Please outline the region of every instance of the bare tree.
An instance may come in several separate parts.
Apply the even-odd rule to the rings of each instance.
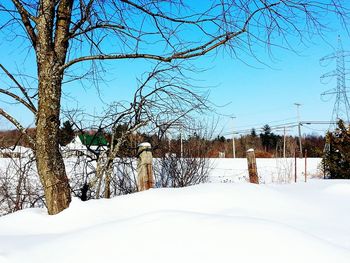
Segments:
[[[105,149],[87,146],[88,153],[85,159],[88,162],[94,162],[96,166],[94,178],[90,178],[87,185],[91,191],[93,188],[95,192],[95,199],[101,197],[101,191],[106,199],[111,196],[111,183],[114,188],[113,191],[120,193],[128,193],[138,189],[133,183],[134,179],[134,168],[132,162],[123,157],[135,157],[138,142],[132,146],[126,146],[125,141],[135,140],[135,137],[142,137],[139,133],[153,134],[157,134],[157,138],[161,139],[167,130],[180,120],[185,121],[192,112],[200,112],[208,108],[205,94],[193,87],[183,76],[184,69],[178,65],[163,65],[163,63],[158,63],[151,72],[145,73],[140,80],[133,97],[130,102],[116,102],[110,105],[103,116],[99,118],[99,122],[97,126],[83,128],[81,125],[87,122],[74,120],[74,114],[67,113],[68,117],[78,130],[82,133],[89,129],[96,130],[92,138],[105,135],[110,136],[110,143]],[[126,152],[135,152],[132,154],[126,154]],[[93,117],[97,120],[97,115]],[[154,145],[156,149],[159,145]],[[121,174],[125,177],[121,179]]]
[[[10,97],[27,108],[35,115],[36,137],[31,139],[32,146],[35,150],[37,167],[40,179],[43,185],[49,214],[55,214],[68,207],[71,199],[68,181],[62,157],[59,151],[58,136],[60,120],[62,85],[65,76],[74,75],[73,80],[86,75],[77,64],[90,62],[94,70],[101,60],[144,59],[160,61],[170,63],[176,60],[186,60],[204,55],[224,45],[235,55],[241,50],[251,52],[255,44],[279,45],[290,48],[287,35],[292,34],[301,39],[308,33],[320,33],[326,23],[324,19],[328,13],[336,13],[344,23],[349,10],[345,8],[346,0],[322,0],[317,1],[297,0],[250,0],[232,1],[224,0],[201,2],[200,6],[192,4],[187,5],[181,0],[164,1],[94,0],[11,0],[0,3],[1,29],[10,37],[25,37],[36,60],[37,76],[36,86],[29,95],[30,88],[22,84],[2,66],[5,73],[15,84],[19,92],[12,89],[0,89],[1,93]],[[28,135],[25,128],[2,107],[0,114],[18,128],[23,134]]]

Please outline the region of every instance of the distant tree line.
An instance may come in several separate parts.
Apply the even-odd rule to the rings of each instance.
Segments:
[[[285,150],[285,156],[290,157],[294,156],[295,151],[298,150],[298,137],[290,135],[286,137],[273,133],[271,127],[267,124],[262,127],[262,132],[258,134],[254,128],[251,130],[250,134],[242,135],[235,139],[236,157],[241,158],[246,156],[246,151],[251,148],[255,149],[256,155],[257,157],[262,158],[283,157]],[[303,150],[307,150],[308,156],[311,157],[322,157],[325,143],[325,136],[312,134],[303,136],[302,139]],[[232,138],[227,139],[223,136],[217,136],[212,142],[211,152],[209,154],[210,157],[217,157],[220,152],[225,152],[226,157],[233,157],[233,151]]]
[[[247,150],[251,148],[255,149],[257,157],[264,158],[283,157],[283,150],[285,147],[286,157],[292,157],[295,151],[298,150],[298,137],[292,136],[286,136],[285,140],[283,136],[273,133],[271,127],[267,124],[262,127],[262,131],[259,135],[253,127],[250,134],[242,135],[238,138],[235,138],[236,157],[240,158],[244,158]],[[162,157],[167,153],[171,152],[179,156],[181,155],[181,140],[180,135],[171,139],[163,134],[156,133],[152,134],[139,133],[135,133],[128,136],[121,145],[120,150],[120,155],[124,157],[131,157],[136,156],[137,144],[141,142],[150,142],[153,148],[155,157]],[[227,138],[223,136],[219,135],[212,139],[207,137],[199,136],[197,131],[192,134],[183,135],[182,141],[183,147],[183,154],[185,157],[190,146],[191,148],[191,156],[194,156],[197,148],[198,156],[204,154],[203,148],[205,148],[205,153],[206,157],[215,158],[223,155],[228,158],[232,158],[233,154],[232,138]],[[61,127],[59,133],[59,141],[62,146],[67,145],[77,134],[86,133],[99,133],[107,139],[111,143],[112,137],[108,131],[98,130],[78,130],[74,129],[74,124],[66,120]],[[324,153],[324,148],[326,141],[325,136],[311,134],[303,136],[302,141],[303,149],[306,149],[309,157],[322,157]],[[5,131],[0,131],[0,147],[4,148],[16,145],[29,146],[24,137],[21,136],[21,133],[15,130],[9,130]],[[116,127],[113,138],[117,140],[127,129],[126,125],[121,124]],[[35,133],[34,128],[29,131]]]

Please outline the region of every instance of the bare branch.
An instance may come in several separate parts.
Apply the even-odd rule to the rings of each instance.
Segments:
[[[183,18],[176,18],[165,15],[161,13],[155,13],[148,10],[140,5],[137,4],[131,1],[126,0],[122,0],[120,1],[124,3],[130,5],[155,18],[159,17],[176,23],[191,24],[196,24],[204,22],[209,22],[213,20],[211,19],[204,19],[190,20]]]
[[[24,105],[27,104],[29,105],[27,106],[35,115],[37,111],[36,108],[32,102],[31,99],[26,90],[16,79],[1,63],[0,66],[0,67],[6,74],[17,86],[21,91],[22,93],[25,97],[28,103],[23,103]]]
[[[27,133],[27,129],[22,126],[17,120],[6,112],[1,108],[0,109],[0,115],[1,115],[9,121],[24,135],[25,135],[31,145],[34,150],[35,148],[35,142],[33,138]]]
[[[71,33],[69,36],[69,38],[74,38],[80,35],[82,35],[90,32],[96,29],[109,29],[116,30],[114,29],[123,30],[126,28],[124,26],[116,24],[100,23],[95,25],[87,27],[86,29],[80,31],[73,34]]]
[[[155,60],[165,62],[170,62],[173,60],[194,58],[195,57],[202,56],[221,45],[225,44],[227,42],[231,39],[245,32],[245,29],[236,33],[229,33],[221,35],[202,45],[198,47],[184,51],[179,52],[167,57],[166,56],[162,56],[150,54],[117,54],[113,55],[109,54],[110,55],[95,55],[82,57],[74,59],[68,62],[61,67],[61,71],[77,63],[85,61],[98,60],[107,60],[130,59],[139,59],[139,58]]]
[[[24,7],[20,1],[21,0],[12,0],[12,1],[15,5],[21,17],[23,24],[24,25],[27,32],[34,48],[36,47],[37,37],[34,28],[31,23],[31,21],[37,22],[36,21],[36,17],[32,16]]]
[[[36,115],[36,111],[37,112],[35,108],[32,108],[32,106],[24,100],[17,95],[7,90],[3,89],[0,88],[0,93],[1,93],[5,94],[11,97],[26,107],[35,115]]]
[[[54,45],[56,53],[59,57],[59,58],[62,62],[63,63],[66,57],[66,50],[68,46],[68,42],[69,30],[71,19],[71,14],[73,2],[73,0],[61,0],[59,3],[57,10],[56,17],[56,25],[55,36]]]
[[[75,24],[71,30],[70,33],[71,36],[75,35],[76,31],[80,29],[80,28],[87,20],[90,14],[92,6],[94,2],[94,0],[89,0],[89,2],[85,7],[83,1],[80,1],[81,17],[79,21],[75,23]]]
[[[280,1],[269,5],[266,5],[262,7],[257,9],[248,16],[240,31],[234,32],[227,32],[215,37],[203,44],[194,48],[193,48],[178,52],[176,52],[170,56],[164,56],[149,54],[110,54],[103,54],[87,56],[77,58],[70,61],[61,67],[61,71],[79,62],[95,60],[107,60],[130,59],[136,59],[140,58],[147,59],[156,60],[164,62],[170,62],[173,60],[188,59],[204,55],[217,48],[220,46],[224,45],[231,40],[246,32],[250,22],[256,14],[260,13],[262,10],[269,9],[282,3]]]

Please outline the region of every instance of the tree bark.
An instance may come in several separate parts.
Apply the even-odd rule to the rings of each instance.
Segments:
[[[68,207],[71,200],[70,193],[70,189],[63,159],[59,150],[58,136],[59,126],[61,82],[57,76],[47,77],[39,77],[39,108],[37,118],[36,143],[36,156],[37,168],[39,176],[44,188],[46,203],[49,215],[56,214]]]
[[[110,186],[111,182],[111,176],[113,171],[113,167],[112,162],[109,162],[107,165],[105,180],[105,185],[104,198],[110,198],[111,196]]]

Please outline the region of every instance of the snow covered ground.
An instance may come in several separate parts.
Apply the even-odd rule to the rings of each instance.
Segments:
[[[256,158],[258,174],[262,183],[289,183],[294,182],[295,172],[295,158]],[[246,182],[249,180],[247,162],[247,158],[236,158],[234,159],[230,158],[216,159],[214,158],[210,160],[209,182]],[[322,158],[307,158],[306,163],[304,158],[296,158],[297,178],[298,181],[305,181],[305,164],[306,166],[306,173],[308,178],[315,178],[313,177],[323,178],[323,174],[321,164]]]
[[[95,200],[84,202],[73,200],[70,208],[55,216],[48,216],[44,209],[27,209],[0,218],[0,263],[44,262],[75,262],[163,262],[279,262],[323,262],[350,263],[350,181],[341,180],[335,181],[312,179],[306,183],[253,185],[245,183],[215,183],[199,185],[180,189],[156,189],[106,200]]]

